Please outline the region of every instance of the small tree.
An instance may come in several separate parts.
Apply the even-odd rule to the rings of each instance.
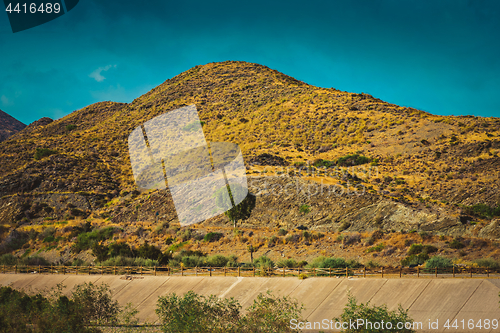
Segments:
[[[157,304],[156,312],[160,320],[161,326],[163,332],[211,332],[215,333],[224,332],[237,332],[239,324],[241,306],[235,299],[220,299],[214,295],[207,297],[197,294],[192,291],[188,291],[184,296],[178,296],[174,293],[159,298]]]
[[[295,300],[286,296],[281,297],[275,296],[269,291],[265,294],[259,294],[253,304],[248,310],[246,315],[243,319],[243,325],[248,331],[253,333],[262,332],[297,332],[297,330],[291,328],[290,323],[293,318],[299,322],[305,321],[301,317],[301,313],[304,307]]]
[[[248,249],[247,247],[249,254],[250,252],[251,259],[251,263],[253,263],[253,253],[256,251],[252,244],[248,245]]]
[[[81,307],[82,314],[89,322],[97,324],[115,324],[117,321],[120,308],[117,301],[113,301],[108,286],[104,284],[96,285],[90,282],[75,286],[76,287],[72,294],[73,301]]]
[[[245,220],[249,218],[251,214],[251,212],[255,206],[256,198],[252,194],[248,193],[247,195],[241,202],[234,206],[233,203],[235,202],[234,198],[241,198],[247,189],[237,184],[232,184],[231,186],[227,186],[220,189],[215,193],[216,199],[216,203],[218,207],[224,209],[224,213],[233,223],[235,229],[236,227],[236,220]],[[228,192],[229,196],[224,195]]]
[[[341,330],[342,333],[391,333],[395,332],[402,333],[412,333],[416,331],[411,328],[406,328],[406,325],[414,323],[408,314],[408,310],[404,310],[400,304],[397,311],[389,311],[386,305],[378,306],[370,306],[369,302],[357,304],[356,298],[349,293],[348,296],[348,302],[340,317],[332,319],[337,322],[355,322],[361,324],[356,326],[356,328],[351,328],[350,326],[346,329]],[[374,327],[373,323],[378,323],[378,328]],[[383,327],[379,326],[382,322],[384,323]],[[397,326],[402,324],[404,324],[402,328]],[[372,323],[371,327],[368,323]],[[390,322],[390,328],[388,327]]]

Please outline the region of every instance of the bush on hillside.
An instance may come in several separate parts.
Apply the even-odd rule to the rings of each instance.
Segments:
[[[37,160],[39,160],[45,157],[47,157],[51,155],[58,154],[58,151],[46,148],[36,148],[34,155],[34,159]]]
[[[428,268],[434,269],[435,268],[446,268],[453,267],[453,262],[448,258],[440,256],[434,256],[432,257],[426,261],[426,263],[425,267]]]

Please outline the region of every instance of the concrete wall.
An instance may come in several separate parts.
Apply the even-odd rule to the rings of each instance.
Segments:
[[[389,310],[395,310],[400,303],[404,309],[408,308],[410,316],[417,322],[422,322],[423,329],[418,332],[487,332],[500,331],[500,323],[498,329],[467,328],[467,323],[471,318],[477,324],[479,319],[500,320],[499,300],[500,280],[490,279],[422,279],[340,278],[311,278],[300,280],[296,278],[232,277],[187,277],[147,276],[77,275],[11,274],[0,274],[0,285],[9,285],[16,289],[47,290],[61,284],[65,286],[64,293],[69,294],[73,287],[84,282],[103,283],[108,284],[115,298],[122,306],[131,301],[138,309],[141,320],[151,322],[157,320],[154,310],[158,297],[172,293],[183,294],[190,290],[203,295],[213,294],[223,298],[235,297],[244,308],[249,307],[259,293],[271,290],[276,294],[291,296],[305,305],[304,317],[310,322],[319,322],[339,316],[347,301],[348,290],[360,302],[370,302],[377,305],[386,304]],[[448,319],[452,323],[456,318],[461,328],[461,319],[465,320],[465,329],[453,329],[447,330],[443,326]],[[429,329],[429,322],[435,323],[437,319],[439,329]]]

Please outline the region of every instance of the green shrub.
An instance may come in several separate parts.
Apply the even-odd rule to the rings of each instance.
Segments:
[[[104,285],[99,286],[91,283],[86,283],[78,285],[69,296],[62,295],[62,283],[47,293],[28,294],[23,291],[18,291],[8,287],[0,287],[0,333],[27,333],[42,332],[53,333],[57,332],[68,333],[102,333],[100,325],[107,326],[112,325],[119,326],[119,332],[129,332],[137,322],[135,316],[137,312],[131,311],[129,306],[124,311],[120,308],[117,302],[112,300],[108,286]]]
[[[453,263],[452,263],[451,259],[444,257],[438,256],[434,256],[432,257],[426,261],[426,263],[425,267],[428,268],[444,268],[453,267]]]
[[[361,266],[358,262],[354,260],[350,260],[346,261],[345,259],[341,258],[319,256],[319,257],[315,258],[308,266],[311,268],[343,268],[347,267],[352,268],[360,267]]]
[[[5,253],[14,251],[19,249],[30,240],[30,234],[27,232],[19,231],[15,229],[9,233],[9,234],[7,238],[1,243],[0,244],[0,253]]]
[[[412,244],[409,249],[407,254],[410,255],[412,255],[422,253],[430,254],[431,253],[437,252],[438,249],[435,247],[431,245],[413,244]]]
[[[21,265],[38,266],[46,266],[50,265],[50,261],[49,263],[45,258],[37,256],[31,256],[27,257],[21,258],[20,263]]]
[[[55,237],[52,235],[45,237],[43,240],[44,243],[51,243],[55,241]]]
[[[367,253],[376,252],[380,252],[385,248],[385,244],[381,243],[380,243],[376,245],[371,247],[366,250]]]
[[[149,259],[139,258],[131,258],[127,257],[117,256],[104,261],[99,263],[99,266],[131,266],[140,267],[138,266],[149,267],[158,266],[158,261]]]
[[[429,258],[428,254],[424,253],[419,253],[421,254],[407,256],[407,257],[400,261],[402,266],[419,265],[423,264],[423,263],[429,259]]]
[[[304,204],[299,207],[299,209],[300,213],[305,214],[309,213],[311,210],[309,205],[305,204]]]
[[[107,227],[98,230],[94,230],[89,232],[80,233],[77,237],[76,241],[72,248],[73,251],[77,253],[91,248],[95,244],[103,241],[112,237],[115,231],[115,227]]]
[[[8,266],[16,265],[18,260],[18,258],[12,254],[10,253],[0,256],[0,265],[10,265]]]
[[[408,314],[408,310],[404,310],[399,304],[398,310],[393,311],[389,311],[386,305],[376,306],[371,306],[369,302],[357,304],[356,299],[349,293],[348,302],[339,318],[332,318],[336,322],[345,322],[343,323],[355,322],[361,324],[353,328],[348,326],[348,329],[342,329],[341,332],[350,333],[391,333],[395,332],[402,333],[411,333],[415,332],[413,324],[411,329],[397,327],[398,323],[413,323],[413,321]],[[373,323],[386,324],[382,327],[374,328]],[[392,329],[387,328],[389,322],[391,325]],[[369,321],[373,325],[368,325]]]
[[[86,327],[89,323],[79,304],[65,296],[58,295],[54,295],[50,298],[45,297],[41,294],[29,295],[22,291],[18,291],[8,287],[0,287],[0,316],[1,320],[0,331],[6,333],[56,332],[88,333],[101,331],[91,327]]]
[[[123,242],[118,243],[114,242],[115,243],[111,243],[108,247],[108,257],[114,257],[118,256],[129,257],[134,257],[134,254],[132,250],[128,244]],[[138,256],[141,257],[145,258],[149,258],[144,256],[139,254]],[[158,259],[156,258],[151,258],[149,259]]]
[[[480,267],[495,269],[496,269],[500,268],[500,264],[499,261],[498,261],[493,258],[489,257],[490,258],[484,258],[475,260],[475,263]]]
[[[269,292],[265,294],[259,294],[253,304],[247,310],[244,316],[241,311],[242,307],[236,299],[221,299],[214,295],[206,296],[199,295],[189,290],[184,296],[178,296],[174,293],[158,298],[156,312],[159,318],[162,331],[183,333],[194,332],[214,333],[225,332],[244,333],[267,332],[283,333],[296,332],[289,327],[292,320],[303,321],[300,317],[303,307],[289,297],[278,297]]]
[[[335,165],[335,161],[332,161],[320,159],[315,161],[314,160],[313,166],[318,167],[316,168],[326,167],[324,168],[329,168]]]
[[[207,258],[207,265],[211,267],[224,267],[228,263],[229,259],[222,255],[215,255]]]
[[[461,249],[465,247],[465,246],[460,240],[455,238],[449,243],[449,247],[453,249]]]
[[[72,293],[72,297],[75,303],[81,307],[81,313],[87,321],[98,325],[111,324],[117,324],[118,315],[120,308],[117,301],[112,300],[110,291],[108,286],[104,284],[96,285],[91,282],[86,282],[80,285],[77,285]]]
[[[38,235],[38,239],[43,240],[48,237],[53,236],[55,236],[54,235],[56,231],[54,227],[47,227],[39,234]]]
[[[365,265],[366,267],[371,268],[376,268],[381,266],[378,262],[371,260],[369,260]]]
[[[58,151],[49,149],[47,148],[36,148],[35,152],[34,157],[35,160],[39,160],[45,157],[47,157],[51,155],[58,154]]]
[[[277,266],[281,268],[285,267],[288,268],[294,268],[298,267],[298,266],[297,262],[293,259],[285,259],[277,262]]]
[[[281,236],[285,236],[288,232],[288,231],[282,228],[280,230],[279,228],[278,235]]]
[[[71,266],[89,266],[90,264],[79,258],[74,258],[71,264]]]
[[[260,293],[254,301],[252,305],[248,308],[246,314],[242,319],[243,327],[242,332],[248,333],[261,332],[273,332],[280,333],[297,332],[291,327],[290,323],[294,320],[298,322],[304,321],[301,317],[301,312],[303,311],[304,307],[295,300],[289,297],[285,296],[282,297],[274,296],[270,290],[266,294]]]
[[[264,255],[263,255],[258,258],[254,260],[254,265],[257,267],[265,269],[272,268],[274,267],[274,262],[268,257]]]
[[[484,218],[491,218],[496,216],[500,216],[500,206],[494,207],[489,206],[485,204],[475,204],[477,205],[468,206],[464,206],[462,207],[467,214],[473,215]]]
[[[205,332],[209,333],[214,332],[237,332],[236,330],[239,326],[241,306],[235,299],[221,299],[214,295],[206,297],[195,293],[189,290],[184,296],[178,296],[174,293],[164,296],[158,297],[156,312],[159,318],[162,332]]]
[[[204,241],[207,242],[211,242],[218,241],[221,237],[222,239],[223,235],[222,233],[214,232],[208,232],[204,237]]]
[[[72,124],[68,125],[65,126],[66,131],[70,131],[74,130],[79,126]]]
[[[360,165],[365,164],[371,162],[371,159],[367,157],[358,154],[355,154],[351,155],[347,155],[338,159],[337,160],[337,165],[346,167]]]
[[[160,249],[153,245],[151,245],[146,242],[140,246],[139,247],[137,251],[137,256],[142,258],[156,260],[160,260],[163,254]]]

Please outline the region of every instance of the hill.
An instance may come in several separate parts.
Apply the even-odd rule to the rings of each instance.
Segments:
[[[0,174],[0,223],[4,225],[4,238],[14,230],[43,229],[57,221],[76,223],[87,220],[97,224],[122,226],[126,238],[143,222],[153,229],[156,211],[164,223],[177,223],[169,191],[141,194],[136,192],[128,155],[127,138],[131,131],[146,121],[175,108],[193,104],[197,106],[207,141],[231,141],[240,145],[247,165],[250,189],[257,199],[251,217],[239,224],[246,228],[264,227],[293,229],[300,225],[319,231],[414,231],[457,236],[464,235],[494,238],[500,237],[494,218],[499,215],[500,119],[469,116],[439,116],[411,108],[390,104],[367,94],[315,87],[261,65],[232,61],[197,66],[172,78],[130,103],[101,102],[76,111],[61,119],[22,130],[0,144],[0,159],[4,161]],[[139,242],[148,240],[165,248],[164,237],[154,236],[153,230],[147,229],[145,238],[133,238]],[[223,215],[204,222],[203,226],[227,227],[230,221]],[[328,192],[322,192],[320,184],[328,185]],[[281,190],[287,188],[299,189],[291,193]]]
[[[26,125],[1,110],[0,111],[0,142],[5,140],[6,139],[10,136],[25,128],[27,126]]]

